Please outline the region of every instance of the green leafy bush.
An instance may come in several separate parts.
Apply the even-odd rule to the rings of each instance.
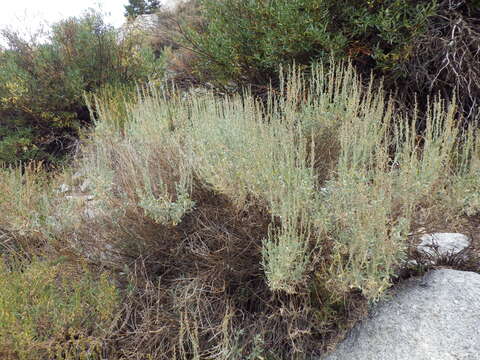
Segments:
[[[246,80],[254,84],[266,85],[274,77],[280,64],[295,62],[299,65],[309,65],[314,60],[328,61],[332,55],[337,58],[351,57],[357,64],[367,68],[385,71],[393,69],[398,62],[411,56],[411,41],[425,30],[427,19],[435,13],[436,3],[430,0],[419,1],[403,0],[363,0],[359,1],[341,0],[316,1],[312,0],[223,0],[219,1],[203,0],[203,13],[207,26],[200,32],[194,32],[189,38],[200,57],[200,67],[203,73],[210,74],[222,80]]]
[[[125,8],[125,16],[135,18],[140,15],[147,14],[152,14],[159,10],[161,6],[160,1],[156,0],[129,0],[129,4],[124,6]]]
[[[279,65],[294,62],[308,70],[313,61],[328,62],[332,59],[350,59],[362,75],[369,76],[372,71],[377,78],[383,78],[385,88],[395,93],[397,100],[410,109],[418,105],[422,112],[428,108],[428,99],[439,94],[446,100],[453,100],[454,94],[465,123],[477,121],[479,116],[480,72],[478,65],[480,58],[478,50],[480,42],[480,8],[477,1],[461,0],[456,1],[444,0],[360,0],[356,1],[338,0],[254,0],[250,1],[232,0],[199,0],[202,6],[203,26],[190,26],[190,30],[184,32],[184,46],[196,55],[187,59],[196,79],[214,81],[223,85],[231,81],[254,85],[256,91],[264,93],[271,80],[275,84]],[[419,125],[424,128],[424,119],[420,118]]]
[[[7,133],[0,135],[0,147],[3,153],[2,160],[9,162],[26,159],[51,160],[50,155],[64,155],[75,144],[80,126],[89,122],[89,113],[84,101],[84,92],[94,92],[107,85],[122,85],[145,81],[151,77],[160,76],[162,71],[162,60],[155,57],[151,49],[138,45],[140,39],[127,36],[120,42],[116,30],[105,23],[101,14],[92,11],[85,13],[82,17],[66,19],[52,26],[48,39],[42,42],[27,41],[14,32],[3,30],[2,35],[8,42],[9,47],[0,56],[0,115]],[[20,152],[17,146],[10,145],[15,141],[23,145]]]
[[[34,135],[32,129],[20,126],[20,127],[13,131],[6,127],[0,126],[0,163],[8,163],[14,161],[26,162],[32,159],[51,159],[51,157],[46,153],[39,149],[37,145],[33,143],[34,139]]]

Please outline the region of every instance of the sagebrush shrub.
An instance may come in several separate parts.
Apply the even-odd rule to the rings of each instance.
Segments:
[[[109,108],[116,102],[97,100],[97,126],[81,162],[83,170],[95,185],[94,194],[105,203],[102,221],[115,218],[108,228],[117,227],[121,236],[101,235],[98,241],[107,241],[133,258],[150,259],[158,245],[162,264],[179,271],[172,280],[166,280],[158,287],[172,289],[173,312],[182,318],[177,325],[163,328],[164,334],[176,337],[180,345],[168,345],[171,351],[211,354],[214,348],[246,342],[252,344],[254,338],[238,336],[243,328],[234,326],[233,303],[217,296],[235,290],[218,287],[223,281],[232,282],[241,294],[250,293],[235,276],[245,279],[242,266],[248,257],[256,292],[289,298],[291,309],[282,315],[301,328],[299,319],[316,317],[318,322],[309,320],[307,333],[321,332],[338,318],[354,292],[373,302],[383,294],[406,259],[410,233],[418,210],[436,208],[454,213],[460,204],[451,201],[450,195],[475,168],[475,132],[472,128],[461,142],[455,107],[436,100],[428,113],[425,133],[419,134],[413,125],[415,121],[396,112],[394,105],[381,90],[374,90],[373,80],[367,90],[351,65],[332,66],[314,66],[308,78],[295,68],[279,81],[281,93],[272,92],[264,101],[258,101],[247,91],[241,95],[219,98],[210,93],[179,94],[154,88],[139,90],[137,99],[124,100],[121,113]],[[258,304],[266,318],[256,322],[266,344],[274,340],[260,329],[285,310]],[[239,236],[242,232],[243,218],[263,231],[259,234]],[[285,332],[286,349],[309,340],[291,337],[289,330]],[[155,236],[145,237],[142,228],[152,226],[148,221],[156,223]],[[201,332],[219,336],[215,346]],[[211,303],[219,304],[221,310],[212,313]],[[157,350],[167,345],[159,336]],[[464,199],[474,208],[476,202],[465,195]],[[244,314],[248,311],[239,304],[237,310]],[[173,258],[167,257],[168,252],[178,254]],[[227,331],[225,323],[235,328]],[[467,189],[475,191],[472,182]],[[139,314],[146,316],[143,306]]]
[[[256,356],[305,359],[308,352],[316,352],[327,335],[344,328],[345,320],[382,296],[406,261],[411,233],[424,210],[436,216],[455,216],[460,209],[471,214],[478,211],[476,172],[479,158],[478,131],[473,127],[461,132],[456,107],[438,99],[430,104],[424,133],[417,132],[414,119],[397,112],[394,104],[380,88],[366,87],[350,63],[333,66],[314,65],[308,77],[293,67],[279,81],[281,92],[273,91],[262,102],[246,91],[240,95],[219,97],[210,92],[179,93],[166,87],[139,88],[136,93],[115,94],[106,90],[101,97],[91,98],[97,125],[80,153],[74,169],[87,182],[92,201],[80,200],[74,205],[51,187],[53,183],[17,170],[4,170],[0,175],[2,209],[18,206],[0,225],[11,233],[43,239],[43,249],[72,252],[79,258],[114,270],[117,283],[124,291],[121,326],[111,334],[111,355],[128,358],[200,358],[243,359]]]

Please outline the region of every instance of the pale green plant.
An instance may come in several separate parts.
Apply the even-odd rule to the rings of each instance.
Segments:
[[[313,169],[308,160],[308,139],[302,136],[302,125],[296,123],[296,118],[287,112],[288,106],[280,104],[275,104],[279,111],[268,113],[268,122],[264,121],[262,110],[259,104],[248,94],[243,99],[237,97],[220,101],[212,98],[199,102],[193,99],[194,121],[187,131],[193,157],[192,161],[197,174],[216,191],[225,194],[240,208],[248,206],[250,202],[259,203],[268,207],[273,218],[281,219],[280,229],[273,229],[265,240],[264,253],[264,268],[271,289],[295,292],[295,286],[304,279],[303,275],[307,269],[308,257],[307,247],[311,221],[307,215],[315,201],[315,178]],[[280,111],[285,109],[285,116]]]
[[[33,166],[27,167],[23,173],[21,168],[4,168],[0,169],[0,205],[3,215],[1,221],[8,230],[24,235],[31,233],[40,231],[44,225],[50,209],[49,199],[52,192],[45,175],[41,173],[40,168]]]
[[[162,224],[176,224],[181,221],[182,216],[192,208],[194,204],[189,198],[188,190],[191,182],[191,171],[181,155],[180,135],[171,131],[172,121],[171,114],[176,105],[169,102],[153,89],[138,90],[137,101],[124,102],[120,115],[111,111],[112,102],[101,103],[98,99],[95,106],[98,115],[96,128],[81,166],[94,185],[93,191],[106,215],[111,216],[114,210],[119,217],[122,211],[134,208],[143,209],[145,215]],[[129,120],[121,119],[117,116],[124,116]]]
[[[158,223],[177,225],[194,204],[190,198],[192,175],[216,192],[226,195],[239,210],[253,205],[266,207],[274,220],[263,246],[263,265],[270,289],[294,293],[305,282],[312,267],[312,259],[326,247],[331,250],[330,258],[320,261],[323,273],[316,275],[340,294],[357,287],[369,298],[376,299],[389,285],[392,274],[404,258],[407,236],[415,209],[445,195],[447,175],[454,171],[453,157],[457,144],[458,130],[455,124],[455,110],[453,106],[447,109],[441,101],[436,101],[427,115],[425,135],[420,136],[411,124],[416,121],[395,114],[393,105],[381,90],[375,90],[372,81],[366,89],[350,65],[342,64],[327,69],[321,65],[314,67],[310,77],[306,78],[294,69],[281,78],[281,96],[270,96],[263,105],[247,93],[227,98],[218,98],[209,93],[186,97],[182,102],[178,95],[149,88],[138,92],[137,101],[123,107],[127,121],[122,122],[111,117],[107,107],[97,104],[99,119],[92,141],[94,161],[85,162],[87,167],[96,164],[96,169],[89,170],[101,191],[100,198],[117,199],[114,208],[134,205]],[[335,151],[327,154],[330,143]]]
[[[474,216],[480,213],[480,141],[479,132],[472,126],[464,133],[457,149],[459,160],[459,171],[453,177],[451,184],[451,191],[448,205],[456,209],[462,214],[469,216]]]
[[[11,251],[20,251],[27,254],[37,248],[52,245],[53,238],[60,238],[78,225],[78,204],[67,201],[66,194],[62,193],[59,188],[61,179],[43,172],[42,165],[33,163],[22,168],[6,167],[0,169],[0,211],[4,214],[0,220],[0,229],[9,233],[12,240],[9,246]],[[0,252],[2,247],[0,243]]]
[[[154,197],[152,193],[146,195],[142,193],[139,194],[139,206],[145,210],[146,214],[160,224],[167,224],[178,225],[181,221],[184,214],[193,208],[194,202],[189,197],[188,193],[177,184],[177,197],[176,201],[171,201],[171,199]],[[164,189],[163,194],[168,193]]]
[[[172,263],[169,276],[175,280],[162,279],[157,285],[172,304],[167,310],[157,305],[147,304],[144,310],[146,325],[138,324],[139,331],[149,335],[149,324],[158,324],[164,311],[170,325],[158,333],[155,341],[182,358],[212,356],[243,356],[249,329],[243,336],[235,314],[247,311],[236,306],[227,293],[225,282],[216,272],[230,271],[236,254],[230,254],[230,240],[244,235],[227,233],[231,222],[240,227],[244,217],[255,214],[262,233],[245,242],[245,251],[259,259],[265,278],[257,282],[269,286],[261,291],[290,294],[286,298],[305,304],[315,324],[311,328],[320,331],[342,311],[341,306],[352,291],[360,291],[366,300],[376,301],[391,284],[392,278],[406,259],[409,236],[420,208],[449,215],[461,211],[471,216],[479,211],[478,178],[480,159],[478,132],[471,128],[461,136],[456,121],[456,111],[439,100],[433,102],[425,118],[425,129],[421,134],[415,127],[416,119],[399,114],[381,89],[376,90],[372,82],[365,87],[349,64],[327,67],[318,64],[307,78],[294,69],[282,77],[279,94],[272,92],[263,103],[248,93],[222,98],[210,92],[183,94],[151,87],[138,90],[133,97],[97,98],[95,103],[96,125],[77,162],[78,169],[90,183],[96,215],[93,219],[74,221],[73,210],[82,208],[57,199],[45,184],[24,182],[21,174],[6,172],[0,185],[6,189],[2,210],[20,202],[19,213],[11,214],[15,230],[71,234],[80,247],[90,241],[104,243],[99,249],[112,251],[102,255],[113,268],[126,268],[125,259],[145,259],[153,254],[166,257],[155,260],[162,270],[163,262]],[[263,346],[273,340],[266,331],[252,356],[262,356]],[[213,310],[210,301],[220,304],[218,318],[211,320]],[[217,218],[207,221],[210,210],[214,216],[228,216],[225,224]],[[44,195],[48,211],[28,212],[43,204]],[[270,319],[286,309],[273,307]],[[211,338],[212,349],[205,349],[206,337]],[[241,276],[258,279],[258,272]],[[155,307],[155,322],[149,315]],[[183,232],[189,241],[181,242]],[[229,255],[222,259],[224,249]],[[155,355],[164,351],[156,348]]]
[[[36,248],[43,247],[54,247],[60,243],[64,246],[65,240],[81,226],[81,214],[84,208],[84,201],[75,201],[75,196],[61,190],[62,186],[71,187],[66,184],[67,179],[66,174],[69,170],[65,168],[65,174],[46,173],[40,164],[32,163],[21,168],[8,167],[0,169],[0,210],[5,214],[0,221],[0,228],[10,233],[15,240],[15,246],[20,246],[27,253]]]
[[[324,261],[323,272],[317,272],[317,279],[334,295],[341,296],[353,289],[360,289],[367,298],[375,299],[389,286],[392,272],[403,254],[408,226],[408,219],[401,215],[397,219],[393,219],[394,203],[391,195],[394,191],[394,181],[388,170],[388,132],[392,114],[392,107],[384,102],[384,95],[370,87],[364,95],[360,82],[347,70],[338,81],[343,84],[343,91],[347,91],[348,96],[329,97],[330,101],[335,104],[336,117],[340,117],[338,134],[340,149],[337,165],[332,178],[326,183],[319,205],[322,209],[315,214],[317,227],[332,243],[331,258]]]
[[[435,102],[426,116],[426,127],[423,136],[416,132],[412,119],[395,116],[391,104],[383,102],[384,95],[370,88],[363,97],[354,96],[344,107],[351,110],[344,115],[339,132],[341,151],[335,176],[327,185],[329,189],[323,201],[327,207],[324,212],[333,217],[327,226],[334,245],[332,259],[325,274],[316,274],[328,283],[331,290],[339,285],[339,295],[351,289],[360,289],[369,299],[376,299],[389,287],[392,276],[405,258],[408,234],[417,207],[441,207],[449,191],[450,178],[457,171],[455,151],[463,151],[457,148],[458,128],[455,122],[455,106],[446,107],[441,101]]]

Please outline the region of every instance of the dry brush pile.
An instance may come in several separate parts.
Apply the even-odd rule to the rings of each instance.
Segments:
[[[480,69],[478,65],[480,58],[480,34],[479,5],[465,0],[443,0],[437,2],[436,15],[428,19],[426,31],[415,39],[412,43],[407,61],[399,67],[398,72],[400,79],[394,86],[401,88],[399,92],[400,98],[407,99],[410,104],[415,96],[425,106],[427,96],[441,94],[442,98],[452,100],[454,95],[466,123],[474,123],[478,121],[479,113],[478,99],[480,92]]]

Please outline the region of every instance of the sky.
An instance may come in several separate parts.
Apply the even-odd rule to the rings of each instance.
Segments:
[[[43,24],[48,24],[70,16],[80,15],[82,11],[91,7],[98,8],[99,3],[103,12],[109,14],[106,18],[107,22],[117,27],[123,24],[124,20],[124,7],[129,0],[31,0],[0,0],[0,28],[10,27],[16,29],[22,29],[23,32],[29,33],[33,33]],[[161,2],[167,2],[172,0],[166,0]]]
[[[0,0],[0,27],[11,26],[16,27],[22,24],[26,20],[29,27],[38,26],[42,21],[53,22],[69,16],[78,15],[84,10],[90,7],[98,8],[99,2],[105,12],[110,13],[107,19],[112,25],[120,26],[123,22],[124,5],[128,3],[128,0],[93,0]]]

